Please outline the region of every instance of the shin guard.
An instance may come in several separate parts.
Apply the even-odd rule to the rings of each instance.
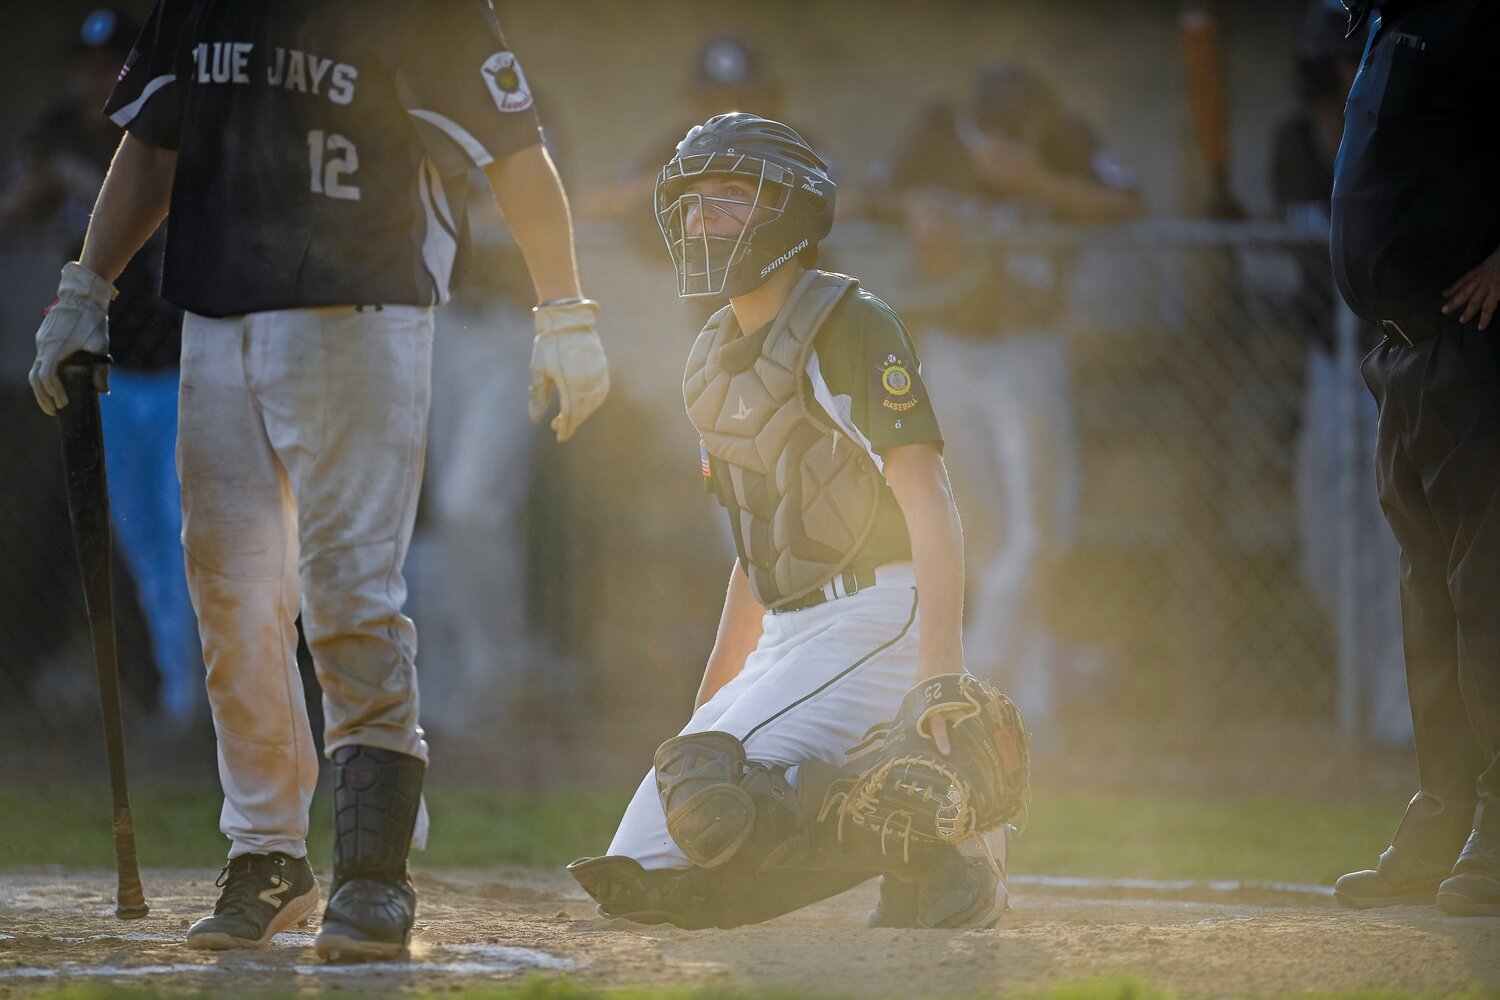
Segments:
[[[390,957],[399,953],[408,943],[415,915],[416,898],[407,873],[407,857],[417,816],[425,764],[420,759],[385,749],[363,746],[345,746],[334,751],[335,777],[335,836],[333,857],[333,890],[315,946],[321,956],[333,959],[360,959]]]

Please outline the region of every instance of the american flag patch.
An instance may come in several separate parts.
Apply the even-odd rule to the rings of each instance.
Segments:
[[[711,478],[711,466],[710,455],[705,442],[700,437],[700,466],[702,474],[705,478]]]

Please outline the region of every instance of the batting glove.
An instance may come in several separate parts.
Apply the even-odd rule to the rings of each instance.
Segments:
[[[49,308],[36,335],[37,355],[29,374],[29,381],[40,408],[51,417],[68,404],[68,398],[58,374],[59,367],[70,355],[83,351],[105,355],[108,350],[107,316],[109,305],[119,292],[111,283],[77,262],[69,262],[62,270],[56,301]]]
[[[559,401],[559,412],[550,424],[560,442],[566,442],[581,424],[602,404],[609,391],[609,374],[603,345],[595,329],[598,304],[592,300],[582,299],[577,301],[542,305],[534,308],[535,337],[530,367],[529,417],[534,422],[540,421],[547,409],[555,386]]]

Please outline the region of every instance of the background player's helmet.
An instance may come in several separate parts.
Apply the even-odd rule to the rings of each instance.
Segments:
[[[976,80],[973,108],[973,125],[985,134],[1005,138],[1012,141],[1024,141],[1031,131],[1043,132],[1059,117],[1060,103],[1053,87],[1042,76],[1020,63],[1004,62],[990,66]]]
[[[690,130],[658,177],[655,198],[656,218],[677,272],[680,297],[741,296],[762,284],[776,269],[800,258],[807,259],[832,226],[836,190],[826,164],[791,127],[747,113],[721,114]],[[714,200],[685,190],[695,180],[730,177],[741,179],[756,192],[744,224],[736,235],[686,234],[687,208],[696,205],[700,213]]]
[[[705,106],[702,114],[707,115],[748,107],[767,109],[766,101],[776,99],[777,88],[768,74],[759,50],[749,38],[736,34],[724,34],[710,37],[704,40],[694,64],[690,88],[696,105]]]

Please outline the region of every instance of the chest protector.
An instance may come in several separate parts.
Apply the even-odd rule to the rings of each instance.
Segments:
[[[749,563],[746,568],[754,596],[770,610],[801,598],[844,571],[873,532],[884,481],[866,453],[806,402],[802,384],[818,331],[829,314],[857,282],[849,277],[810,269],[798,283],[770,327],[759,336],[743,336],[729,305],[714,314],[698,337],[688,359],[683,388],[688,413],[710,453],[727,475],[735,531]]]

